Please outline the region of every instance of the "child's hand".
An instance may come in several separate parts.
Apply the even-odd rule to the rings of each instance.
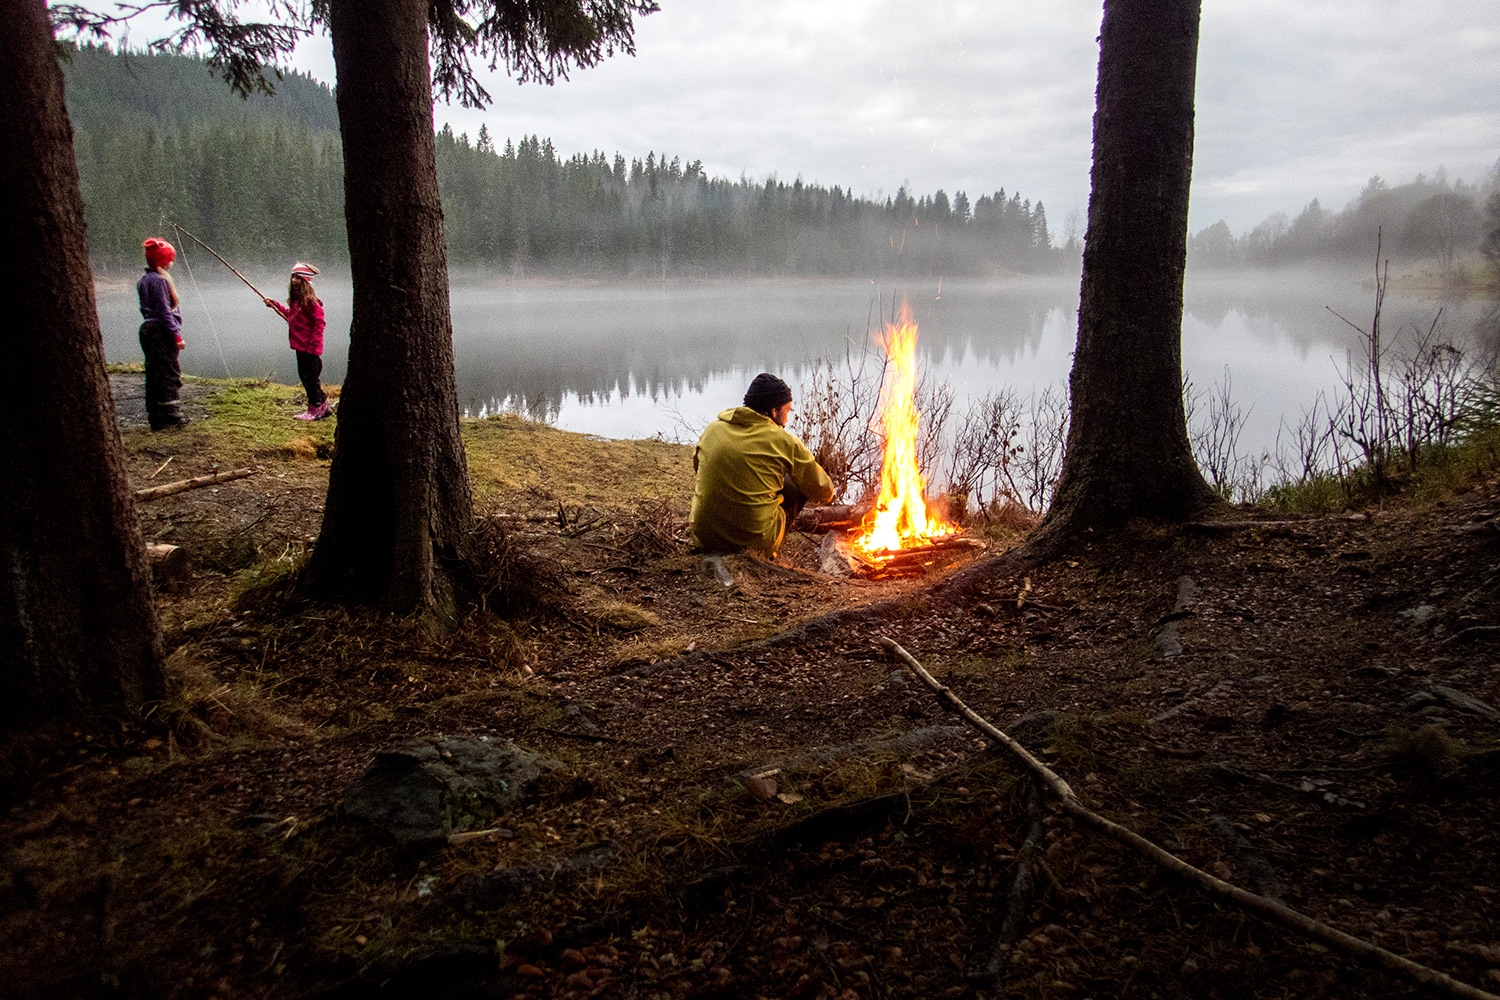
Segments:
[[[185,348],[185,341],[179,334],[176,338],[176,348],[179,352]]]
[[[275,309],[276,305],[269,297],[263,297],[263,302],[267,307]]]

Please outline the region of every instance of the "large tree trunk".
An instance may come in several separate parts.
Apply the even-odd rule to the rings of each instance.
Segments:
[[[337,99],[344,147],[346,216],[353,284],[353,312],[348,370],[339,405],[335,447],[322,529],[306,580],[316,592],[379,601],[396,611],[451,607],[450,571],[465,561],[472,522],[472,500],[459,429],[444,239],[436,170],[425,0],[331,0],[328,19],[337,72]]]
[[[1076,353],[1071,376],[1071,421],[1064,468],[1042,538],[1060,539],[1090,526],[1112,526],[1137,516],[1182,519],[1216,500],[1195,464],[1186,429],[1181,380],[1181,324],[1194,121],[1194,94],[1201,0],[1105,0],[1094,124],[1094,152]]]
[[[7,373],[5,393],[0,393],[0,436],[7,444],[0,494],[0,731],[49,720],[82,721],[133,716],[162,690],[160,634],[144,547],[126,474],[124,455],[108,385],[87,250],[83,207],[57,52],[43,0],[0,0],[5,37],[0,46],[0,107],[7,108],[6,151],[0,158],[0,229],[12,257],[5,271],[6,320],[0,328]]]

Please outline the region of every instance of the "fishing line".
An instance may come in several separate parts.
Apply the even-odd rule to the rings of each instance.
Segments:
[[[180,240],[182,247],[180,253],[196,293],[208,319],[209,325],[214,337],[226,378],[232,378],[222,346],[222,342],[215,325],[212,314],[197,282],[190,264],[185,253],[186,243]],[[174,229],[181,229],[174,224]]]

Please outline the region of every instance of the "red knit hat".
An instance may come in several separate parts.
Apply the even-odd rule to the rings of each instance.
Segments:
[[[142,245],[144,250],[147,266],[153,269],[173,262],[176,255],[175,249],[168,241],[158,238],[147,238]]]

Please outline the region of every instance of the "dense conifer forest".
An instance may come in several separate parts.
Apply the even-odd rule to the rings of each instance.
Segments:
[[[1053,234],[1044,206],[1002,189],[971,200],[965,192],[915,195],[904,187],[883,200],[857,196],[849,189],[786,180],[710,177],[700,161],[656,152],[628,160],[621,152],[565,155],[538,135],[497,143],[484,127],[474,139],[444,126],[436,140],[450,264],[512,274],[577,273],[624,276],[803,275],[979,276],[1004,272],[1039,273],[1077,266],[1081,233]],[[343,163],[333,91],[311,77],[291,72],[275,83],[275,94],[240,99],[193,57],[159,53],[118,54],[104,47],[73,48],[65,69],[95,266],[135,268],[140,240],[177,222],[239,260],[274,261],[300,256],[333,262],[347,258],[343,211]],[[1365,261],[1380,231],[1387,252],[1399,258],[1435,260],[1447,271],[1476,248],[1500,261],[1500,171],[1473,185],[1438,174],[1392,186],[1376,176],[1348,206],[1337,212],[1314,200],[1294,218],[1280,212],[1238,237],[1221,221],[1198,232],[1190,241],[1190,263],[1202,267],[1262,267],[1329,259]]]
[[[450,263],[518,274],[567,272],[642,276],[742,274],[819,275],[951,275],[1048,271],[1075,261],[1078,247],[1054,246],[1044,206],[1002,189],[971,202],[964,192],[915,196],[904,188],[882,201],[854,196],[852,190],[780,180],[710,178],[699,161],[650,151],[643,159],[599,152],[563,156],[548,139],[530,135],[498,148],[484,127],[473,140],[446,127],[438,133],[437,155]],[[196,59],[170,54],[115,54],[104,48],[75,49],[67,65],[68,87],[95,266],[135,267],[140,239],[178,222],[236,258],[271,261],[299,255],[334,261],[346,257],[338,122],[332,91],[309,77],[291,73],[277,83],[275,95],[239,100]]]

